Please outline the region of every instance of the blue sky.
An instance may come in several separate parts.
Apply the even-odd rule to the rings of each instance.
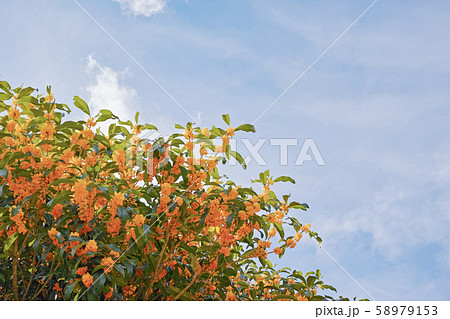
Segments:
[[[309,204],[311,208],[307,213],[293,212],[320,234],[324,241],[323,247],[377,300],[450,300],[450,144],[444,141],[449,134],[450,66],[450,3],[446,1],[379,1],[255,124],[257,133],[241,135],[255,143],[258,139],[285,138],[298,139],[299,145],[289,147],[288,165],[280,165],[279,149],[266,142],[260,150],[268,166],[259,166],[254,159],[244,173],[239,167],[225,167],[228,175],[245,185],[261,171],[269,168],[273,175],[290,175],[298,182],[294,185],[278,185],[277,192],[291,193],[293,198]],[[138,109],[142,120],[157,125],[163,133],[171,132],[174,124],[192,121],[191,116],[203,126],[220,125],[222,113],[229,113],[234,124],[252,123],[374,1],[261,1],[128,0],[76,1],[189,112],[189,116],[73,1],[42,0],[38,1],[2,1],[1,17],[3,28],[0,77],[15,86],[23,84],[42,89],[50,83],[58,100],[69,104],[75,94],[84,97],[94,109],[109,108],[123,118],[132,118]],[[338,288],[338,293],[348,297],[368,298],[367,294],[312,240],[304,240],[280,263],[303,271],[321,269],[326,281]],[[293,165],[306,138],[313,138],[325,161],[325,167],[308,160],[301,166]]]

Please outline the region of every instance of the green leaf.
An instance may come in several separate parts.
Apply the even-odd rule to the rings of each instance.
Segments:
[[[229,114],[226,114],[222,115],[222,117],[224,121],[227,125],[230,125],[230,118]]]
[[[260,179],[260,182],[265,185],[267,182],[265,171],[264,173],[260,173],[259,175]]]
[[[118,124],[125,125],[132,127],[133,125],[131,121],[130,120],[126,121],[119,121],[121,120],[117,121],[120,123]]]
[[[174,297],[178,295],[181,291],[181,289],[177,287],[173,286],[169,286],[167,289],[169,290],[170,294]],[[192,300],[190,301],[195,300],[195,297],[191,294],[187,292],[184,292],[183,295],[181,295],[179,299],[182,300],[187,301]]]
[[[138,120],[140,112],[139,114],[138,110],[135,115],[135,120],[136,124],[138,124]]]
[[[90,116],[90,112],[89,108],[87,104],[84,100],[77,96],[74,96],[74,105],[86,114]]]
[[[11,236],[6,239],[4,243],[4,246],[3,251],[5,255],[6,253],[7,255],[8,251],[17,238],[18,236],[18,231]]]
[[[317,236],[316,235],[316,240],[319,244],[320,247],[322,243],[322,241],[321,237]]]
[[[309,299],[312,301],[326,301],[326,297],[325,299],[324,297],[319,295],[316,295],[311,298]]]
[[[121,251],[119,247],[118,247],[114,244],[107,244],[108,247],[112,250],[116,252],[121,253]]]
[[[60,178],[62,179],[58,179],[49,184],[49,185],[56,186],[62,183],[74,184],[74,180],[70,178]]]
[[[237,131],[254,132],[255,132],[255,129],[253,125],[249,124],[244,124],[239,126],[234,130]]]
[[[9,93],[0,93],[0,100],[5,101],[6,101],[12,98],[13,95]]]
[[[5,207],[11,203],[14,202],[15,198],[14,196],[9,196],[9,197],[5,199],[0,203],[0,207]]]
[[[125,276],[125,270],[123,266],[119,264],[115,263],[114,266],[115,269],[123,276]]]
[[[297,298],[295,296],[291,295],[277,295],[275,296],[274,297],[270,299],[276,301],[274,300],[284,299],[288,299],[292,300],[297,301]]]
[[[104,271],[100,271],[102,272],[96,272],[93,277],[94,287],[97,291],[101,292],[103,290],[106,279],[106,274],[105,276]]]
[[[77,122],[71,121],[66,121],[58,127],[58,130],[61,130],[65,128],[70,128],[78,130],[83,130],[83,125]],[[34,111],[33,109],[32,111]]]
[[[8,175],[8,171],[6,167],[2,167],[4,168],[0,169],[0,176],[1,176],[6,179]]]
[[[118,207],[117,208],[117,214],[120,220],[124,223],[129,219],[129,215],[126,208],[121,206],[120,206]]]
[[[245,161],[241,155],[237,152],[230,149],[226,152],[228,153],[234,158],[236,159],[241,166],[245,169],[247,168]]]
[[[108,148],[111,147],[110,143],[104,136],[96,134],[94,137],[94,140],[99,142]]]
[[[280,235],[282,239],[283,238],[284,240],[284,230],[280,224],[276,222],[274,223],[273,224],[273,225]]]
[[[95,120],[98,122],[102,122],[112,118],[113,119],[117,119],[118,117],[114,115],[111,111],[106,109],[101,109],[99,113],[100,116]]]
[[[135,230],[137,242],[138,247],[141,247],[146,243],[147,239],[146,233],[143,231],[142,227],[135,226]]]
[[[26,87],[28,88],[21,89],[18,95],[18,99],[19,98],[30,95],[34,90],[35,92],[35,89],[30,87]]]
[[[157,127],[153,125],[149,124],[146,124],[142,126],[141,129],[144,130],[157,130]]]
[[[321,288],[325,290],[326,289],[331,290],[335,292],[337,292],[336,288],[332,287],[334,286],[326,285],[322,285],[322,286]]]
[[[9,93],[9,92],[11,88],[8,82],[4,81],[0,81],[0,88],[4,91]]]
[[[72,293],[74,286],[75,282],[72,283],[66,286],[64,293],[65,299],[68,299]]]
[[[227,227],[230,227],[232,223],[235,216],[235,214],[233,213],[231,214],[227,217],[226,224],[227,222]]]
[[[203,226],[206,218],[209,212],[209,210],[206,210],[205,213],[203,213],[199,221],[199,225],[202,226]]]
[[[111,138],[115,132],[116,126],[116,124],[114,123],[110,125],[108,129],[108,134]]]
[[[314,276],[308,276],[307,279],[307,286],[311,288],[311,286],[312,288],[317,278]]]
[[[301,204],[297,202],[293,201],[295,202],[291,202],[289,205],[290,208],[299,209],[301,209],[305,211],[310,207],[306,204],[305,203]]]
[[[295,184],[295,180],[292,178],[288,176],[281,176],[277,178],[273,181],[276,182],[280,182],[278,181],[285,182],[290,182],[294,184]]]

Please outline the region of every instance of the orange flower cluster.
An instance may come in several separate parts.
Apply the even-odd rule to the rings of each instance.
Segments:
[[[17,214],[12,217],[11,218],[12,221],[14,221],[17,227],[18,232],[22,234],[25,234],[27,231],[25,224],[25,220],[23,211],[21,209]]]

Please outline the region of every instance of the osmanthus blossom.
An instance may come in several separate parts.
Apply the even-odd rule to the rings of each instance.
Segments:
[[[285,272],[274,268],[268,256],[283,256],[288,248],[294,248],[305,234],[320,240],[309,224],[302,224],[294,217],[296,209],[306,210],[308,205],[290,201],[288,195],[279,200],[272,188],[274,182],[294,182],[290,177],[271,178],[269,171],[263,172],[255,182],[261,185],[261,190],[240,186],[220,175],[219,164],[234,157],[245,167],[242,156],[230,149],[230,140],[238,131],[253,132],[253,125],[230,126],[229,115],[222,115],[227,128],[199,128],[188,122],[186,126],[176,125],[182,131],[164,139],[150,141],[140,136],[143,131],[156,129],[151,124],[138,124],[138,113],[134,123],[121,121],[108,110],[102,110],[95,116],[91,115],[88,105],[79,97],[74,97],[74,105],[89,116],[87,120],[64,121],[64,115],[70,112],[68,105],[57,103],[50,89],[45,96],[33,95],[34,88],[11,89],[7,82],[0,80],[0,126],[0,247],[5,253],[0,259],[0,266],[7,271],[0,278],[0,298],[7,300],[319,300],[326,299],[317,294],[317,289],[335,289],[322,283],[320,271],[303,274],[298,271]],[[97,122],[114,121],[105,133],[96,128]],[[2,267],[11,260],[12,266]]]

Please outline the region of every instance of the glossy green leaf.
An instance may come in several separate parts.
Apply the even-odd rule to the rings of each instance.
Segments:
[[[295,180],[292,178],[288,176],[281,176],[277,178],[273,181],[276,182],[280,182],[278,181],[285,182],[290,182],[294,184],[295,184]]]
[[[9,92],[11,89],[11,87],[7,81],[0,81],[0,88],[5,92],[9,93]]]
[[[255,132],[255,129],[253,125],[249,124],[244,124],[239,126],[234,130],[237,131],[254,132]]]
[[[3,250],[4,254],[8,254],[8,251],[12,245],[16,240],[18,237],[18,232],[15,232],[14,234],[9,237],[5,240]]]
[[[222,115],[222,117],[224,121],[227,125],[230,125],[230,118],[229,114],[226,114]]]
[[[90,116],[90,111],[88,106],[86,102],[78,96],[75,96],[73,101],[75,106],[85,113]]]

